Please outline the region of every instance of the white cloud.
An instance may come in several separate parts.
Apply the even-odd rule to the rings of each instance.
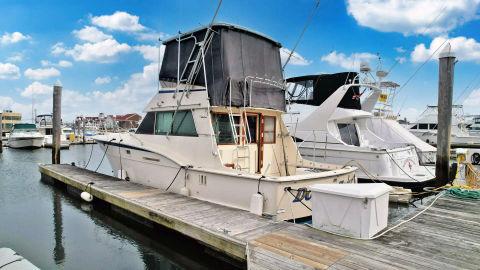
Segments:
[[[0,38],[0,43],[5,45],[6,44],[11,44],[20,42],[26,40],[30,39],[31,37],[27,35],[25,35],[20,32],[15,32],[11,33],[5,32]]]
[[[291,57],[289,61],[288,65],[303,66],[311,65],[312,61],[306,59],[298,53],[296,52],[294,52]],[[283,66],[291,52],[291,50],[282,47],[280,50],[281,62]]]
[[[396,46],[395,51],[399,53],[403,53],[407,51],[402,47],[400,46],[401,47],[397,47]]]
[[[21,104],[16,102],[10,97],[4,96],[0,96],[0,110],[3,109],[10,109],[14,111],[22,113],[22,119],[26,120],[26,118],[27,114],[31,119],[31,104]]]
[[[464,100],[463,105],[467,107],[471,107],[478,108],[480,105],[480,89],[475,89],[470,93],[468,97]]]
[[[57,66],[66,68],[67,67],[71,67],[73,64],[69,61],[64,60],[60,60],[57,64]]]
[[[330,53],[321,57],[321,61],[327,62],[331,65],[341,67],[348,70],[359,70],[360,64],[362,62],[369,62],[372,60],[378,58],[375,54],[363,52],[361,53],[354,53],[347,56],[343,53],[337,53],[337,50]]]
[[[57,42],[59,43],[54,44],[51,49],[51,52],[52,54],[57,56],[66,52],[66,49],[63,43],[61,42]]]
[[[428,0],[347,0],[347,11],[357,22],[360,25],[384,32],[399,32],[406,35],[413,34],[440,34],[445,33],[470,20],[476,19],[476,13],[480,0],[462,0],[450,1]]]
[[[146,29],[144,26],[139,23],[139,17],[122,11],[117,11],[111,15],[105,15],[92,17],[91,20],[92,24],[97,26],[111,30],[114,30],[130,32],[142,31]]]
[[[64,54],[70,56],[76,61],[94,62],[107,63],[112,62],[116,60],[119,54],[125,53],[130,51],[131,47],[127,44],[123,43],[119,43],[114,39],[108,39],[95,43],[91,43],[77,44],[71,49],[65,49]]]
[[[96,91],[92,93],[94,100],[98,100],[100,104],[99,108],[108,108],[113,113],[141,112],[149,100],[155,93],[157,88],[158,72],[158,65],[155,63],[151,63],[143,68],[143,72],[132,74],[127,82],[115,90],[106,92]],[[127,108],[123,105],[130,104]]]
[[[407,58],[405,57],[396,57],[395,60],[398,61],[399,64],[402,64],[406,62],[407,60]]]
[[[62,60],[61,60],[57,63],[53,63],[49,61],[45,60],[41,60],[41,65],[44,67],[50,66],[61,67],[65,68],[70,67],[73,65],[70,61]]]
[[[60,71],[55,68],[51,67],[52,68],[45,68],[33,69],[29,68],[25,70],[24,75],[28,78],[34,80],[41,80],[48,79],[48,78],[60,76]]]
[[[134,46],[133,49],[141,53],[144,59],[153,62],[158,62],[159,60],[159,48],[155,46],[145,45],[140,45],[138,46]],[[165,46],[161,44],[160,51],[160,62],[163,57],[163,55],[165,50]]]
[[[73,31],[73,34],[79,39],[84,41],[93,42],[99,42],[108,39],[114,38],[110,35],[106,34],[98,29],[98,28],[91,26],[86,26],[82,29]]]
[[[104,76],[106,77],[97,77],[94,82],[98,85],[107,84],[111,82],[111,78],[108,76]]]
[[[23,53],[17,52],[12,54],[11,53],[11,57],[10,55],[6,60],[9,62],[19,62],[23,61],[24,57]]]
[[[53,90],[53,86],[48,86],[50,85],[43,84],[37,81],[35,81],[28,86],[21,92],[21,96],[25,97],[29,97],[42,95],[51,94]]]
[[[88,92],[68,89],[65,85],[62,94],[63,103],[62,106],[62,113],[64,121],[72,121],[77,114],[92,115],[97,115],[101,112],[106,112],[112,114],[119,114],[133,112],[140,113],[143,109],[151,97],[156,93],[158,76],[158,67],[156,63],[151,63],[143,68],[142,72],[132,74],[124,84],[112,91],[96,91]],[[51,112],[52,104],[52,92],[53,86],[46,85],[39,82],[35,82],[25,88],[21,95],[24,97],[33,97],[35,101],[35,108],[40,113],[47,113]],[[31,102],[26,102],[25,104],[17,103],[10,97],[0,97],[0,105],[4,108],[9,108],[23,113],[26,119],[30,117],[31,113]]]
[[[416,108],[411,107],[403,110],[402,111],[400,115],[400,118],[408,118],[406,119],[411,122],[417,120],[421,112],[421,111]]]
[[[135,34],[137,40],[142,41],[157,41],[167,38],[168,36],[167,34],[160,32],[156,32],[150,31],[148,32],[139,32]]]
[[[414,50],[411,54],[411,60],[414,62],[421,62],[425,61],[436,51],[437,56],[443,49],[442,48],[438,49],[441,45],[445,46],[445,44],[450,43],[452,50],[455,54],[458,60],[480,62],[480,43],[472,38],[468,38],[461,36],[453,38],[449,38],[447,43],[446,41],[447,37],[437,37],[433,39],[428,48],[423,43],[416,45]],[[435,60],[439,57],[434,55],[430,60]]]
[[[7,79],[16,79],[20,78],[20,71],[19,67],[13,64],[9,63],[0,63],[0,80]]]

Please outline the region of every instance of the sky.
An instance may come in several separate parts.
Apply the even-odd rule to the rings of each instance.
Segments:
[[[217,0],[92,1],[58,1],[2,0],[0,7],[0,97],[0,108],[22,112],[24,121],[30,121],[33,107],[38,114],[52,112],[52,86],[57,83],[63,85],[62,110],[64,120],[70,121],[78,115],[118,114],[143,111],[145,105],[156,92],[158,85],[158,72],[164,48],[158,41],[209,23],[218,4]],[[387,78],[401,85],[394,104],[394,111],[413,121],[427,106],[437,104],[438,76],[438,54],[448,42],[458,59],[455,68],[454,103],[463,104],[465,113],[480,114],[480,20],[478,13],[480,0],[322,0],[315,10],[316,0],[223,0],[216,21],[233,23],[264,33],[282,44],[281,55],[284,60],[297,41],[306,22],[313,12],[313,17],[285,71],[285,77],[311,74],[358,71],[360,62],[368,62],[373,69],[391,70]]]

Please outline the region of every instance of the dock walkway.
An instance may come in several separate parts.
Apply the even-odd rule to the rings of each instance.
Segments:
[[[167,192],[158,189],[137,184],[69,165],[40,165],[39,169],[44,179],[53,179],[79,190],[88,190],[95,198],[137,215],[188,236],[218,251],[242,261],[247,261],[248,269],[478,269],[480,260],[480,201],[466,201],[444,196],[438,199],[434,206],[415,219],[375,240],[358,240],[342,237],[319,231],[305,225],[273,221],[244,211]]]

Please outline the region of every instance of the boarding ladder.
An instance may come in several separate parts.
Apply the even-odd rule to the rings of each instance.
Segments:
[[[229,85],[229,101],[228,112],[230,125],[235,144],[236,146],[233,152],[233,159],[236,169],[241,171],[250,172],[250,149],[248,144],[251,143],[252,139],[250,134],[250,130],[247,118],[246,107],[246,102],[244,97],[244,103],[242,108],[240,108],[240,113],[233,113],[231,101],[231,79]],[[238,123],[235,122],[235,116],[239,119]],[[238,135],[237,128],[240,133]]]

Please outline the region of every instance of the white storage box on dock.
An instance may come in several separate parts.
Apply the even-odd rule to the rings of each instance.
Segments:
[[[380,183],[365,184],[317,184],[310,187],[312,191],[312,212],[313,226],[318,229],[332,232],[343,235],[366,239],[371,237],[386,227],[388,219],[388,210],[389,192],[392,188],[386,184]]]

